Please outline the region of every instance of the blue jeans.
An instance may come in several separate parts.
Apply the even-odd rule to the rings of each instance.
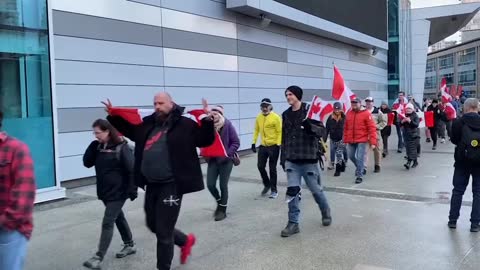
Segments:
[[[346,162],[347,158],[347,150],[345,146],[341,140],[342,143],[338,142],[333,142],[335,141],[330,140],[330,157],[331,165],[333,165],[338,164],[342,162]]]
[[[301,181],[302,177],[303,177],[322,213],[329,210],[329,206],[321,184],[319,163],[311,164],[298,164],[287,161],[285,165],[285,169],[287,174],[288,187],[301,187]],[[289,211],[288,215],[289,219],[289,222],[298,224],[300,216],[300,205],[301,195],[302,194],[298,193],[293,200],[288,203]]]
[[[363,176],[363,172],[365,168],[365,157],[368,143],[357,143],[355,144],[348,144],[348,152],[350,160],[354,163],[356,167],[355,176],[357,177],[361,177]]]
[[[17,231],[7,231],[0,227],[0,269],[17,270],[23,269],[26,250],[28,240],[25,236]]]
[[[398,140],[398,150],[402,150],[404,147],[404,142],[403,129],[400,124],[396,124],[396,128]]]

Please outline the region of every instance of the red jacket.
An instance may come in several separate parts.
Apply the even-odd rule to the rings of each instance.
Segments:
[[[344,132],[344,143],[348,144],[359,143],[365,143],[369,142],[371,146],[372,145],[377,145],[377,133],[376,126],[369,111],[365,110],[356,111],[350,110],[347,114],[345,123]]]

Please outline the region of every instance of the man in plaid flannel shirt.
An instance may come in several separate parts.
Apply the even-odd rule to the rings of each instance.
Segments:
[[[318,160],[318,151],[320,138],[325,136],[326,131],[322,123],[311,119],[307,119],[307,104],[301,102],[303,91],[299,86],[291,86],[286,89],[285,94],[287,101],[291,107],[282,114],[283,125],[282,130],[281,159],[281,164],[287,175],[288,186],[287,191],[287,199],[289,210],[288,216],[289,220],[287,226],[281,233],[281,237],[288,237],[299,232],[299,222],[300,210],[299,205],[301,197],[301,178],[303,177],[322,213],[322,224],[328,227],[331,223],[330,209],[321,185],[320,176],[320,170]]]
[[[30,239],[33,227],[33,219],[32,215],[36,189],[34,178],[33,164],[28,147],[22,142],[9,136],[5,132],[0,132],[0,269],[17,270],[22,269],[28,240]],[[3,114],[0,110],[0,129],[3,119]]]

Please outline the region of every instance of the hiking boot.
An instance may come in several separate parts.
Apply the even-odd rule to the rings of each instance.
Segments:
[[[404,164],[404,167],[408,170],[409,170],[412,162],[411,160],[408,160],[406,164]]]
[[[456,229],[457,227],[456,221],[454,221],[450,220],[447,225],[449,225],[447,226],[451,229]]]
[[[91,258],[83,263],[83,266],[90,269],[99,270],[101,269],[102,259],[102,258],[97,255],[96,255]]]
[[[355,181],[355,184],[359,184],[363,182],[363,179],[361,177],[357,177]]]
[[[480,230],[480,225],[477,223],[472,223],[471,225],[470,232],[479,232]]]
[[[416,168],[419,164],[417,160],[414,160],[412,166],[412,168]]]
[[[325,210],[327,211],[322,211],[322,225],[325,226],[330,226],[332,222],[331,212],[330,209]]]
[[[299,227],[300,226],[296,223],[289,222],[285,228],[281,232],[281,236],[284,237],[288,237],[300,232]]]
[[[187,237],[187,239],[186,244],[182,247],[181,248],[180,262],[181,264],[185,264],[186,263],[188,258],[191,254],[192,247],[195,245],[196,239],[195,235],[193,234],[189,234]]]
[[[137,250],[136,249],[135,244],[131,243],[133,244],[125,244],[120,252],[116,253],[116,258],[123,258],[129,255],[135,254]]]
[[[375,165],[374,172],[374,173],[378,173],[382,170],[381,169],[379,165]]]
[[[217,201],[217,205],[216,209],[213,214],[213,217],[216,217],[218,214],[220,208],[219,201]]]
[[[271,192],[270,196],[268,197],[271,199],[276,199],[278,197],[278,193],[276,192]]]
[[[270,189],[270,187],[264,187],[264,188],[261,193],[262,196],[266,196]]]
[[[224,220],[227,217],[226,212],[226,208],[228,207],[219,205],[218,211],[215,215],[214,221],[215,220],[216,221],[220,221]]]

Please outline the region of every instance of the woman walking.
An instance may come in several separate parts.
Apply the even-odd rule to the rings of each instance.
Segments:
[[[401,120],[402,126],[404,129],[404,136],[407,155],[407,163],[404,165],[406,169],[410,169],[410,167],[414,168],[418,166],[418,146],[420,143],[420,133],[418,128],[420,120],[418,116],[415,112],[414,104],[408,104],[406,107],[406,111],[405,117]]]
[[[387,126],[381,130],[381,134],[383,145],[383,152],[382,156],[385,157],[388,155],[388,141],[389,137],[391,134],[391,125],[387,124]],[[392,112],[388,105],[386,101],[383,101],[381,105],[380,110],[381,112],[389,117],[391,116],[389,116]]]
[[[335,102],[333,106],[334,106],[334,111],[329,117],[326,122],[326,137],[330,136],[330,164],[329,169],[335,168],[334,177],[340,176],[341,172],[345,171],[347,156],[346,147],[343,141],[343,137],[345,118],[345,114],[343,111],[343,105],[339,102]]]
[[[84,266],[91,269],[101,269],[102,262],[112,240],[114,231],[115,224],[124,242],[124,248],[116,254],[116,258],[122,258],[132,254],[136,253],[136,250],[131,231],[122,208],[128,198],[135,200],[137,196],[137,189],[133,183],[133,170],[134,158],[133,153],[126,142],[107,120],[99,119],[92,124],[94,134],[96,138],[88,147],[83,157],[84,166],[88,168],[95,167],[97,183],[97,195],[106,207],[102,223],[102,227],[98,250],[94,256],[84,263]]]
[[[212,114],[214,119],[214,123],[216,131],[219,132],[221,139],[227,153],[227,158],[211,158],[208,160],[207,177],[207,187],[217,203],[217,207],[214,216],[215,221],[219,221],[223,220],[227,217],[226,212],[228,200],[228,183],[233,166],[233,160],[240,145],[240,141],[234,127],[230,121],[224,117],[224,110],[222,106],[217,106],[212,109]],[[220,179],[220,193],[217,188],[217,179]]]

